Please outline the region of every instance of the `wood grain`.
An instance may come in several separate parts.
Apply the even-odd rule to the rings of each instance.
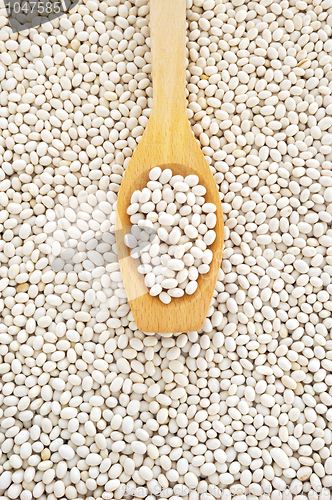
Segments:
[[[152,68],[154,100],[151,115],[145,132],[126,170],[121,186],[117,203],[116,232],[116,240],[121,272],[135,322],[141,331],[152,333],[176,333],[200,330],[210,305],[221,262],[224,236],[223,217],[219,193],[211,171],[193,134],[186,113],[186,99],[185,95],[186,81],[185,75],[186,57],[186,0],[150,0],[150,20],[152,52]],[[151,297],[144,283],[144,277],[138,273],[139,259],[133,259],[123,241],[123,235],[130,231],[130,217],[126,214],[133,192],[146,186],[150,169],[159,165],[162,169],[171,168],[174,174],[186,175],[195,174],[199,176],[200,182],[208,190],[205,196],[206,202],[214,203],[217,207],[216,241],[209,247],[214,254],[209,273],[199,276],[197,292],[190,296],[185,294],[182,298],[177,298],[167,305],[163,304],[158,297]]]

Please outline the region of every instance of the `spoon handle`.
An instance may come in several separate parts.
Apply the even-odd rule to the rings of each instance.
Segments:
[[[164,130],[171,128],[180,120],[187,119],[186,112],[186,0],[150,0],[150,19],[152,66],[153,88],[153,108],[151,116],[152,120],[156,119],[160,122],[162,120]]]

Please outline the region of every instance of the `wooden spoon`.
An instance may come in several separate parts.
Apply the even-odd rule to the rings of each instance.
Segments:
[[[175,333],[201,330],[211,301],[221,262],[224,234],[223,216],[218,189],[210,169],[191,130],[186,111],[186,0],[150,0],[150,19],[153,83],[153,108],[145,131],[126,170],[118,196],[116,224],[116,241],[121,273],[133,315],[138,328],[143,332],[158,333]],[[216,204],[217,212],[216,239],[210,247],[213,253],[213,259],[208,274],[199,276],[197,290],[194,294],[172,299],[171,303],[167,305],[161,302],[159,298],[150,296],[144,282],[144,276],[138,273],[137,269],[141,259],[133,259],[123,241],[124,235],[131,230],[130,218],[127,212],[133,192],[144,188],[149,180],[149,171],[155,166],[172,169],[174,175],[178,174],[183,175],[196,174],[207,190],[205,197],[206,201]]]

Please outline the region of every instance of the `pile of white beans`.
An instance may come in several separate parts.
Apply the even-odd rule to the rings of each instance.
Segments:
[[[206,187],[199,184],[199,177],[195,175],[182,176],[176,175],[168,168],[162,171],[161,167],[154,167],[149,173],[149,181],[142,191],[136,189],[131,198],[131,203],[127,210],[132,225],[124,238],[124,242],[130,250],[131,257],[140,259],[140,264],[137,269],[140,274],[144,275],[144,282],[151,296],[157,296],[165,304],[169,304],[173,298],[180,298],[185,294],[192,295],[198,288],[198,277],[209,272],[213,256],[212,251],[208,248],[215,240],[216,234],[213,229],[216,225],[217,219],[215,213],[217,209],[214,204],[205,202]]]
[[[117,197],[124,171],[145,129],[152,105],[148,0],[84,0],[67,15],[36,28],[12,34],[4,7],[0,12],[0,492],[1,500],[114,499],[228,500],[249,498],[264,500],[329,498],[332,481],[332,86],[332,0],[257,0],[187,0],[187,77],[188,117],[220,191],[225,219],[225,249],[216,288],[202,331],[170,335],[150,335],[138,330],[127,301],[116,254],[115,217]]]

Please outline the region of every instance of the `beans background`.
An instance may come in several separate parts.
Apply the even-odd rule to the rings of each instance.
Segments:
[[[214,297],[202,331],[171,335],[149,335],[138,331],[127,303],[116,254],[114,230],[117,195],[126,166],[146,126],[152,105],[148,0],[86,0],[61,18],[18,34],[12,34],[3,8],[0,12],[0,262],[0,353],[1,357],[0,432],[0,498],[27,500],[141,498],[227,499],[231,494],[242,500],[249,487],[254,499],[318,498],[323,487],[329,496],[332,483],[332,300],[332,65],[332,0],[249,1],[188,0],[187,83],[188,117],[219,187],[225,218],[225,250]]]

